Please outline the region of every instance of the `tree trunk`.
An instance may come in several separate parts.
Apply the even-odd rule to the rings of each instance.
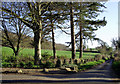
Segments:
[[[15,56],[17,56],[19,52],[20,44],[21,39],[21,35],[18,36],[17,48],[15,52]]]
[[[34,63],[35,65],[39,65],[41,62],[41,35],[42,27],[41,14],[41,5],[39,4],[38,10],[39,16],[38,21],[39,19],[39,25],[35,24],[36,27],[34,31],[34,38],[35,46],[35,50]]]
[[[83,40],[82,31],[82,26],[83,28],[82,24],[83,26],[82,20],[82,16],[80,15],[81,20],[80,23],[79,28],[80,26],[80,51],[79,58],[82,58],[83,52],[83,43],[82,38]],[[80,2],[80,11],[81,13],[82,3],[82,2]]]
[[[75,41],[74,28],[74,24],[73,15],[73,11],[72,2],[70,2],[71,7],[70,10],[70,18],[71,30],[71,36],[72,48],[72,59],[75,59],[75,52],[76,54],[75,45]]]
[[[35,50],[34,63],[35,65],[39,65],[41,61],[41,32],[40,31],[36,31],[35,33],[34,31],[34,38]]]
[[[57,58],[56,54],[56,50],[55,41],[54,32],[53,21],[53,17],[51,18],[50,19],[52,31],[52,40],[53,52],[53,56],[55,60]],[[52,12],[50,10],[50,14],[52,17]]]
[[[16,57],[18,55],[18,51],[17,51],[14,52]]]
[[[82,58],[83,52],[83,43],[82,38],[83,40],[82,35],[82,25],[80,25],[80,51],[79,58]]]
[[[55,41],[54,36],[54,30],[52,26],[52,38],[53,50],[53,55],[55,60],[57,58],[56,53]]]

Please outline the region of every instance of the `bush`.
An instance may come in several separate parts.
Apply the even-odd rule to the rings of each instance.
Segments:
[[[104,56],[101,58],[106,61],[108,60],[108,58]]]
[[[102,59],[102,55],[98,54],[94,56],[96,57],[95,58],[99,59],[98,60]]]
[[[119,73],[120,69],[120,61],[114,61],[112,65],[112,67],[115,73],[120,77],[120,71]]]
[[[12,63],[12,67],[16,68],[17,67],[17,63]]]
[[[2,60],[3,59],[2,61],[5,62],[10,62],[15,63],[16,61],[16,57],[14,56],[3,56]]]
[[[49,61],[48,60],[44,66],[46,68],[51,68],[55,67],[55,64],[53,62]]]
[[[120,59],[120,57],[118,56],[114,57],[115,62],[116,61],[119,61]]]
[[[18,57],[18,61],[22,61],[26,63],[30,61],[34,61],[34,60],[33,56],[21,55],[22,56]]]
[[[21,61],[18,66],[20,68],[25,68],[25,62]]]
[[[100,64],[105,62],[105,60],[101,60],[97,61],[97,64]]]
[[[33,65],[34,70],[35,69],[37,69],[42,68],[38,65]]]
[[[26,64],[25,68],[33,68],[34,64],[35,63],[31,61],[27,63]]]
[[[8,66],[8,68],[12,67],[12,64],[7,62],[3,62],[2,65],[2,67],[7,68]]]
[[[43,58],[41,59],[46,61],[49,60],[51,56],[50,56],[48,52],[44,52],[46,53],[42,54],[42,56]]]
[[[84,63],[84,59],[81,59],[81,62],[79,63],[83,64]]]
[[[120,61],[114,61],[112,65],[112,68],[115,70],[120,70]]]
[[[79,60],[75,59],[74,62],[74,64],[77,64],[75,65],[79,64]]]
[[[64,65],[60,68],[70,68],[68,67],[72,68],[70,67],[75,68],[73,67],[77,68],[79,67],[75,64],[67,64],[65,65]]]
[[[61,67],[62,66],[62,62],[59,58],[56,63],[55,67]]]
[[[9,60],[13,63],[15,63],[17,61],[15,56],[10,56]]]
[[[57,56],[58,59],[67,59],[67,56]]]
[[[67,64],[67,60],[65,59],[64,58],[63,65],[66,65]]]

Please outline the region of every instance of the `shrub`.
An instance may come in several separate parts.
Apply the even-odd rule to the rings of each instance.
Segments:
[[[67,63],[66,59],[64,59],[63,64],[64,65],[68,64]]]
[[[114,61],[112,65],[112,66],[114,70],[118,70],[119,69],[120,71],[120,61]]]
[[[72,68],[76,67],[74,68],[78,67],[77,68],[79,67],[75,64],[65,64],[67,65],[63,65],[62,68],[68,68],[71,67],[69,68],[73,67]]]
[[[113,54],[111,57],[110,55],[110,59],[114,59],[114,58]]]
[[[67,59],[67,56],[57,56],[58,59]]]
[[[120,59],[120,57],[118,56],[114,57],[115,62],[116,61],[119,61]]]
[[[49,61],[48,60],[44,66],[46,68],[51,68],[55,67],[55,64],[53,62]]]
[[[94,56],[96,57],[95,58],[99,59],[98,60],[102,59],[102,55],[98,54]]]
[[[77,65],[79,62],[79,60],[75,59],[74,61],[74,65],[75,63]]]
[[[5,62],[10,62],[15,63],[16,61],[16,57],[14,56],[3,56],[2,61]]]
[[[104,63],[106,61],[104,60],[98,60],[97,63],[98,64]]]
[[[79,64],[84,64],[84,60],[82,59],[80,59],[79,62]]]
[[[62,62],[59,58],[56,63],[55,67],[61,67],[62,63]]]
[[[120,77],[120,71],[119,73],[120,69],[120,59],[119,61],[115,61],[113,62],[112,67],[115,73]]]
[[[17,67],[17,63],[12,63],[12,67],[16,68]]]
[[[103,60],[107,61],[108,59],[106,56]]]
[[[25,62],[21,61],[18,66],[18,67],[23,68],[25,67]]]
[[[8,68],[12,67],[12,64],[7,62],[3,62],[2,65],[2,67],[6,68],[7,66]]]
[[[23,55],[19,57],[18,60],[21,61],[25,62],[26,63],[29,61],[33,61],[35,59],[31,56]]]
[[[36,69],[40,69],[41,67],[41,65],[33,65],[33,68]],[[43,69],[43,66],[42,67]]]
[[[104,56],[101,58],[104,60],[106,60],[106,57]]]
[[[43,58],[41,59],[46,61],[49,60],[51,56],[50,56],[48,52],[44,52],[46,53],[42,54],[42,56]]]
[[[35,62],[31,61],[27,63],[26,64],[25,68],[33,68],[34,64],[34,63]]]
[[[13,63],[17,62],[16,61],[16,57],[15,56],[12,56],[8,57],[8,60]]]

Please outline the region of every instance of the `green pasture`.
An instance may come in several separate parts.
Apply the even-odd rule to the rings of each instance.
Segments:
[[[31,56],[34,56],[34,49],[29,49],[31,48],[27,49],[29,48],[23,48],[25,49],[20,49],[19,57],[20,56],[26,56],[24,57],[29,56],[27,57]],[[13,52],[11,48],[6,47],[2,47],[2,56],[12,56],[13,54]],[[57,50],[56,53],[56,55],[60,57],[60,56],[64,56],[68,58],[71,58],[71,51],[63,51]],[[99,53],[95,53],[85,52],[83,54],[83,59],[87,59],[94,58],[95,55]],[[46,50],[42,49],[42,54],[43,56],[46,52],[47,53],[51,56],[53,56],[53,54],[52,50]],[[76,58],[79,58],[79,52],[76,52]]]

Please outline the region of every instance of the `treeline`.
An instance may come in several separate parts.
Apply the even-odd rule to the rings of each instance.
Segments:
[[[23,40],[27,40],[26,39],[24,36],[25,35],[29,36],[28,35],[31,31],[34,35],[34,41],[33,43],[35,51],[34,59],[34,63],[39,65],[42,58],[41,54],[42,42],[45,40],[43,39],[50,41],[47,39],[52,39],[53,56],[55,60],[57,58],[56,53],[55,37],[54,34],[56,33],[53,31],[58,29],[67,34],[71,36],[71,42],[67,42],[71,47],[72,53],[72,57],[71,57],[73,60],[76,59],[76,45],[78,44],[80,52],[79,60],[80,58],[81,60],[83,53],[83,46],[85,41],[92,40],[90,41],[96,40],[101,41],[100,39],[96,37],[95,32],[96,31],[107,24],[107,22],[104,17],[101,19],[96,18],[105,10],[102,9],[106,8],[102,2],[56,2],[10,2],[3,2],[2,5],[1,9],[2,11],[2,19],[3,17],[2,24],[2,28],[1,28],[4,32],[5,37],[2,37],[7,40],[8,46],[14,50],[15,56],[17,56],[19,52],[20,46],[22,44]],[[16,33],[16,36],[10,37],[8,33],[10,31]],[[13,38],[14,39],[17,38],[15,39],[17,39],[14,44]],[[15,44],[17,45],[15,48]]]
[[[42,44],[42,49],[48,49],[52,50],[53,49],[52,46],[52,42],[48,41],[44,42]],[[59,44],[57,43],[55,44],[56,46],[56,50],[70,50],[70,48],[63,44]]]

